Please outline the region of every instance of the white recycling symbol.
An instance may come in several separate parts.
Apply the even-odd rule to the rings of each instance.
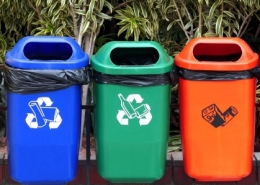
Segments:
[[[32,113],[27,113],[27,116],[25,120],[28,126],[33,129],[41,128],[49,124],[49,128],[52,129],[57,129],[60,125],[62,121],[62,119],[59,113],[59,109],[56,107],[52,107],[53,102],[51,100],[49,97],[40,97],[35,101],[30,101],[28,104],[32,111]]]
[[[143,99],[140,94],[131,94],[125,99],[122,94],[118,94],[118,96],[121,101],[121,106],[123,110],[119,110],[117,115],[117,119],[120,124],[123,125],[128,125],[129,118],[130,119],[138,118],[139,120],[139,124],[142,125],[148,125],[152,119],[151,109],[149,105],[147,104],[140,104],[143,102]],[[136,103],[141,105],[135,108],[132,105],[132,103],[135,99]]]

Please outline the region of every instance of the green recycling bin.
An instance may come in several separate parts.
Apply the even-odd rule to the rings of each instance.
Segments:
[[[167,54],[163,47],[159,43],[152,41],[141,41],[137,42],[131,41],[113,41],[104,45],[91,59],[91,63],[94,73],[93,91],[94,98],[94,130],[98,173],[105,179],[114,183],[149,183],[161,178],[164,173],[166,161],[167,145],[169,127],[170,99],[170,76],[169,74],[173,67],[173,58]]]

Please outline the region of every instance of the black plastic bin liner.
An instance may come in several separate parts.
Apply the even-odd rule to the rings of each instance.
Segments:
[[[201,81],[210,80],[214,81],[223,80],[236,80],[247,79],[251,78],[256,77],[259,79],[260,73],[260,67],[253,68],[252,70],[238,71],[205,71],[193,70],[189,70],[175,66],[175,71],[172,73],[175,73],[175,78],[177,78],[177,76],[187,80]]]
[[[151,86],[164,85],[170,83],[170,77],[169,73],[162,74],[156,75],[113,75],[103,74],[98,72],[94,72],[94,78],[95,82],[105,84],[116,84],[130,86]]]
[[[87,68],[74,69],[58,70],[37,70],[21,69],[15,68],[5,65],[4,68],[4,77],[5,81],[4,85],[6,90],[16,93],[20,93],[24,94],[51,91],[67,88],[67,87],[78,84],[88,84],[90,81],[89,73]]]

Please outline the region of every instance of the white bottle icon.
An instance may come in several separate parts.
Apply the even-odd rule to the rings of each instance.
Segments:
[[[121,93],[119,94],[118,95],[118,96],[121,102],[121,106],[125,113],[128,117],[130,119],[132,119],[136,117],[136,113],[133,107],[130,102],[125,99]]]

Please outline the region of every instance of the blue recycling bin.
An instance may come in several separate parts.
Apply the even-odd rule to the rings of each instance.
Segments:
[[[12,178],[19,183],[52,183],[56,184],[65,183],[73,180],[76,174],[79,150],[81,117],[81,86],[79,78],[85,78],[84,73],[88,64],[88,55],[84,53],[78,44],[72,39],[68,37],[42,36],[29,36],[22,39],[6,54],[5,69],[5,84],[7,91],[7,134],[9,171]],[[17,78],[21,78],[22,83],[16,82]]]

